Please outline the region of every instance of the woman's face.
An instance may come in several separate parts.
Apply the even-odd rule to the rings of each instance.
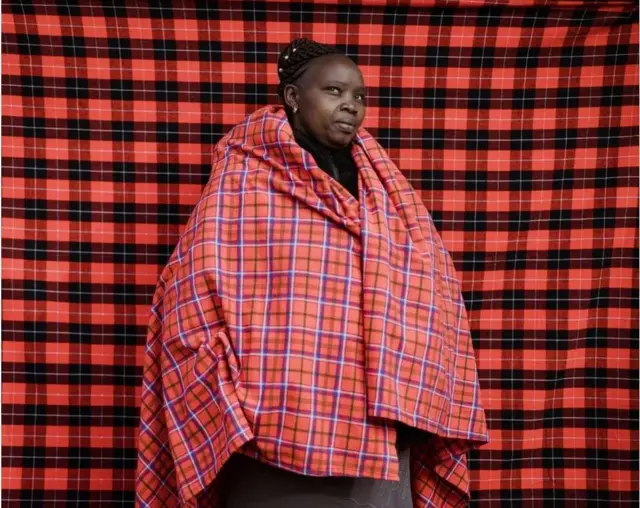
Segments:
[[[286,85],[284,92],[285,101],[290,108],[298,108],[292,119],[294,126],[327,147],[334,148],[344,147],[352,141],[363,121],[365,114],[365,88],[362,75],[355,63],[343,55],[328,55],[312,60],[310,66],[298,80],[295,85]]]

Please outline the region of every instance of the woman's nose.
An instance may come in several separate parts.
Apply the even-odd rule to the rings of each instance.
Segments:
[[[342,109],[350,112],[355,114],[358,110],[358,106],[354,100],[346,100],[342,105]]]

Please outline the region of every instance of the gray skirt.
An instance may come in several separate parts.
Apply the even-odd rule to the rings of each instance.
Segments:
[[[234,455],[225,467],[224,483],[226,494],[226,508],[412,508],[409,463],[409,447],[398,452],[400,465],[400,482],[364,478],[342,477],[314,477],[297,474],[264,464],[243,455]]]

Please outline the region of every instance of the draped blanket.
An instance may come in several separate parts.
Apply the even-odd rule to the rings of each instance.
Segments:
[[[217,144],[212,175],[157,286],[148,335],[142,399],[136,496],[139,506],[194,506],[206,496],[215,496],[217,475],[232,452],[241,452],[278,467],[308,475],[343,475],[398,480],[395,421],[425,432],[411,446],[411,485],[415,506],[458,506],[467,503],[469,484],[465,453],[472,447],[487,441],[485,416],[480,404],[475,360],[465,310],[453,264],[422,202],[377,142],[362,128],[354,141],[352,153],[360,172],[358,201],[315,164],[310,154],[297,145],[285,113],[280,107],[267,107],[253,113]]]

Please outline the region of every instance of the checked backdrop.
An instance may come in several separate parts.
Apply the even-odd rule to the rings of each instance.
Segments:
[[[276,100],[276,56],[288,41],[301,35],[338,46],[359,62],[368,86],[368,126],[420,193],[456,262],[469,312],[492,442],[471,455],[474,503],[478,506],[635,506],[638,502],[638,12],[636,1],[526,0],[260,2],[10,1],[2,3],[2,491],[4,506],[131,506],[133,499],[141,370],[147,320],[156,281],[209,174],[213,144],[248,113]]]

